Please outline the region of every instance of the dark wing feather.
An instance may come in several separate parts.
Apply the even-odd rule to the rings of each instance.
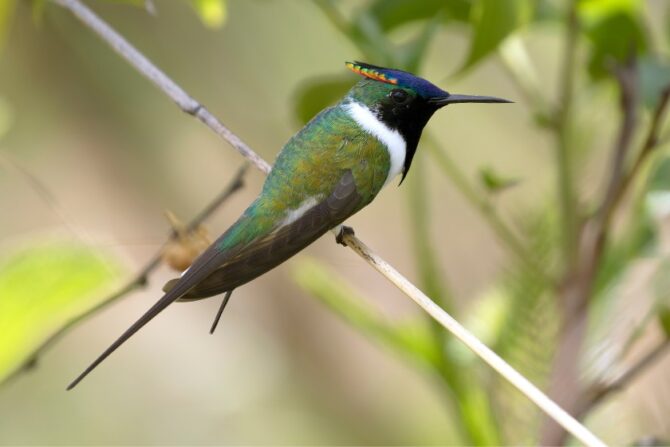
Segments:
[[[362,203],[362,198],[356,187],[353,175],[349,169],[342,177],[333,191],[326,199],[308,210],[297,220],[255,240],[246,246],[229,254],[222,259],[219,267],[189,291],[180,299],[187,300],[205,298],[233,289],[255,278],[277,266],[313,242],[330,229],[339,224],[359,209]]]
[[[163,297],[158,300],[150,309],[131,326],[68,386],[68,390],[75,386],[98,365],[147,323],[173,302],[183,296],[203,297],[210,296],[232,289],[251,280],[273,268],[298,252],[331,228],[339,224],[360,208],[362,199],[356,188],[352,171],[346,171],[331,194],[322,202],[316,205],[294,222],[254,241],[244,247],[225,252],[218,250],[214,245],[209,247]]]

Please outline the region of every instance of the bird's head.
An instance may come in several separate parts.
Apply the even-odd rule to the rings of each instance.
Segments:
[[[423,129],[430,118],[437,110],[449,104],[464,103],[508,103],[512,101],[494,97],[454,94],[449,93],[422,78],[401,70],[385,68],[361,62],[346,62],[347,67],[356,73],[365,77],[354,86],[345,97],[344,102],[355,102],[369,109],[375,117],[390,129],[398,131],[403,137],[407,146],[407,155],[405,161],[404,174],[406,174]]]

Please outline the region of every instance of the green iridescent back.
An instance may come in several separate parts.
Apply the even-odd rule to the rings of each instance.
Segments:
[[[390,166],[390,157],[384,145],[361,128],[346,111],[343,105],[353,97],[357,99],[358,93],[368,90],[360,87],[373,81],[363,80],[356,84],[342,102],[321,112],[288,141],[277,157],[272,170],[265,181],[261,195],[253,202],[240,219],[229,231],[220,248],[227,249],[237,245],[251,242],[257,235],[269,232],[282,221],[287,210],[296,209],[308,198],[314,197],[320,200],[329,195],[347,170],[352,171],[359,194],[364,198],[357,211],[371,202],[384,185]],[[389,85],[374,82],[376,94],[385,94]]]

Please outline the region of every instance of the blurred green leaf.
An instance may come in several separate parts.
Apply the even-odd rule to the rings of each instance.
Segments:
[[[3,47],[9,31],[14,13],[16,0],[2,0],[0,3],[0,49]]]
[[[453,299],[447,283],[447,279],[441,269],[434,240],[431,236],[430,224],[431,220],[429,193],[425,176],[412,176],[408,186],[409,200],[409,218],[412,225],[409,233],[413,244],[416,263],[420,277],[420,287],[441,307],[448,312],[453,312]],[[424,172],[427,168],[425,160],[421,155],[414,158],[415,169],[419,172]],[[434,328],[437,336],[437,340],[440,345],[443,341],[444,331],[437,323],[431,320],[432,324],[437,324]]]
[[[654,109],[658,103],[661,94],[664,89],[670,88],[670,61],[648,57],[644,57],[639,60],[639,81],[642,100],[644,105],[650,109]]]
[[[481,324],[488,321],[491,326],[486,328],[491,334],[484,332],[482,336],[491,338],[495,343],[492,348],[531,381],[541,385],[546,383],[550,369],[560,325],[552,282],[545,279],[525,262],[507,262],[498,284],[480,298],[493,303],[494,309],[475,309],[477,315],[483,315]],[[523,213],[515,221],[533,259],[551,277],[558,272],[560,248],[560,220],[555,208],[550,205],[537,210]],[[537,443],[537,434],[541,419],[531,415],[536,414],[534,406],[496,376],[490,386],[496,391],[492,398],[497,402],[499,423],[504,427],[515,427],[506,433],[505,445],[525,445]]]
[[[414,39],[399,47],[396,52],[397,67],[410,72],[418,72],[422,61],[424,58],[429,45],[435,33],[439,28],[440,17],[438,16],[426,23],[423,27],[419,35]]]
[[[343,75],[335,77],[317,77],[301,82],[294,96],[294,113],[301,124],[305,124],[323,109],[339,100],[351,87],[356,80],[349,75]]]
[[[10,255],[0,262],[0,382],[29,362],[37,349],[73,319],[99,304],[105,293],[118,277],[119,269],[110,267],[110,259],[79,244],[59,242],[32,246]]]
[[[336,274],[316,260],[301,256],[293,270],[293,277],[297,284],[312,295],[354,327],[402,353],[432,368],[439,364],[439,354],[429,329],[422,321],[401,324],[391,323],[382,317],[379,312],[365,304],[367,300],[359,293],[352,290],[345,279]]]
[[[223,26],[227,17],[227,7],[226,0],[192,0],[192,4],[204,25],[210,28],[219,28]]]
[[[425,0],[419,1],[397,0],[375,0],[369,8],[370,15],[374,17],[383,31],[388,31],[400,26],[414,21],[434,18],[439,15],[443,15],[446,18],[464,22],[468,19],[472,2],[469,0]]]
[[[549,0],[539,0],[535,2],[532,21],[557,21],[563,18],[561,11],[556,2]]]
[[[646,28],[642,21],[642,14],[643,2],[636,0],[585,0],[578,3],[578,13],[586,33],[592,45],[588,68],[591,76],[595,79],[603,78],[609,74],[614,63],[622,63],[633,55],[641,55],[645,53],[647,46]]]
[[[659,309],[658,314],[659,322],[664,333],[667,338],[670,338],[670,305],[664,305]]]
[[[0,139],[5,136],[11,127],[13,122],[13,113],[11,105],[2,97],[0,97]]]
[[[480,168],[479,173],[480,182],[489,193],[497,193],[514,186],[520,183],[518,179],[506,177],[502,176],[490,166]]]
[[[632,218],[624,227],[618,237],[610,242],[606,248],[596,278],[594,294],[600,296],[620,280],[623,274],[633,261],[639,259],[653,251],[657,244],[657,229],[643,201],[639,201],[633,205]]]
[[[384,31],[374,16],[372,16],[368,10],[362,10],[353,20],[351,30],[351,37],[358,47],[367,55],[372,58],[374,63],[384,66],[393,66],[396,64],[395,59],[395,53]]]
[[[670,191],[670,157],[666,156],[660,160],[655,167],[653,172],[650,177],[649,182],[649,191]]]
[[[655,165],[648,181],[648,188],[645,199],[647,209],[651,214],[660,218],[667,217],[670,213],[670,157],[664,155]]]
[[[118,3],[125,4],[136,7],[140,7],[144,8],[146,5],[146,0],[106,0],[112,3]]]
[[[470,20],[473,31],[469,52],[461,71],[471,67],[495,50],[505,38],[531,19],[533,9],[531,0],[478,0],[472,8]]]
[[[662,329],[667,337],[670,337],[670,259],[664,259],[659,265],[655,273],[652,281],[656,304],[656,316]]]

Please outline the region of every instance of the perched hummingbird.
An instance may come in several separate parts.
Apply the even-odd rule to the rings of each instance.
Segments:
[[[423,129],[434,112],[450,103],[506,103],[511,101],[493,97],[450,94],[429,82],[408,72],[380,67],[360,62],[348,62],[346,67],[364,77],[337,104],[322,111],[288,141],[279,154],[260,194],[236,222],[200,255],[181,277],[168,282],[164,288],[165,294],[140,318],[131,326],[78,377],[68,386],[70,390],[108,356],[165,308],[176,300],[196,300],[227,292],[215,320],[215,325],[233,290],[270,270],[294,255],[371,202],[385,185],[402,173],[401,184],[409,169]]]

